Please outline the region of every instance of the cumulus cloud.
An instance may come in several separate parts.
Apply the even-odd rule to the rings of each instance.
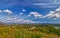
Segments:
[[[21,13],[18,15],[23,15],[25,13]]]
[[[0,13],[5,13],[10,14],[14,13],[10,10],[6,9],[7,10],[0,10]]]
[[[8,16],[3,19],[5,20],[1,20],[0,18],[0,22],[5,23],[35,23],[31,20],[27,20],[16,17],[10,17]]]
[[[32,16],[32,15],[36,18],[42,18],[42,15],[37,12],[29,12],[31,13],[27,16]]]
[[[4,13],[3,12],[8,14],[12,14],[13,12],[11,10],[7,9],[5,10],[0,10],[0,13]]]
[[[25,12],[27,10],[23,9],[22,12]]]
[[[55,19],[60,19],[60,7],[58,8],[54,11],[50,11],[48,14],[44,15],[40,14],[37,12],[29,12],[31,13],[27,16],[34,16],[36,20],[37,19],[40,18],[40,19],[44,18],[42,19],[46,18],[47,19],[52,19],[57,20]]]
[[[42,17],[46,18],[54,18],[55,19],[60,18],[60,7],[58,8],[54,11],[51,11],[46,15]]]
[[[51,11],[46,15],[42,17],[45,18],[50,17],[48,18],[55,16],[54,13],[56,12],[53,11]]]
[[[8,14],[12,14],[13,12],[11,10],[7,9],[2,11]]]
[[[0,10],[0,13],[4,11]]]

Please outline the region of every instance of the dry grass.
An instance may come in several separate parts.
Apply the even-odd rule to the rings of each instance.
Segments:
[[[48,33],[50,34],[42,32],[41,31],[36,29],[35,27],[35,29],[31,29],[30,31],[30,28],[22,26],[21,24],[21,26],[17,25],[19,26],[15,25],[10,26],[0,25],[0,38],[60,38],[60,36],[57,35],[52,33],[53,34]]]

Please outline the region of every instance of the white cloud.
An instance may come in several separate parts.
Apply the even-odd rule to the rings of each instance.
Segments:
[[[50,11],[47,15],[43,16],[43,18],[47,18],[48,17],[49,18],[55,16],[54,14],[55,12],[54,11]]]
[[[0,14],[2,11],[3,10],[0,10]]]
[[[29,12],[31,13],[27,16],[34,16],[35,18],[36,19],[41,18],[45,19],[43,18],[51,19],[55,19],[53,20],[60,19],[60,7],[58,8],[54,11],[50,11],[48,14],[44,15],[40,14],[37,12]]]
[[[40,3],[37,3],[35,4],[32,5],[46,5],[48,4]]]
[[[22,12],[25,12],[27,10],[23,9]]]
[[[37,12],[29,12],[31,13],[27,16],[34,16],[35,18],[36,19],[41,18],[45,19],[43,18],[51,19],[55,19],[53,20],[60,19],[60,7],[58,8],[54,11],[50,11],[48,14],[44,15],[40,14]]]
[[[27,16],[32,16],[32,15],[36,18],[42,18],[42,15],[37,12],[29,12],[31,13]]]
[[[47,15],[43,16],[43,18],[52,18],[56,19],[60,18],[60,7],[58,8],[54,11],[50,11]]]
[[[32,5],[40,7],[42,8],[43,7],[44,8],[56,8],[60,3],[46,3],[48,4],[44,3],[37,3]],[[57,6],[56,7],[56,5],[57,5]],[[41,6],[42,6],[42,7],[41,7]]]
[[[8,14],[10,14],[14,13],[10,10],[7,9],[5,10],[2,11]]]
[[[20,14],[19,12],[19,15],[23,15],[26,10],[24,8]]]
[[[25,13],[21,13],[18,15],[23,15]]]
[[[60,5],[60,0],[48,0],[46,1],[46,0],[45,0],[45,3],[42,2],[38,2],[31,5],[34,5],[39,7],[40,6],[41,7],[42,6],[43,8],[55,8],[58,7]],[[48,3],[47,1],[49,1]],[[43,0],[44,1],[44,0]],[[47,3],[46,2],[47,2]]]
[[[60,7],[55,10],[56,11],[60,11]]]
[[[5,20],[0,20],[0,22],[5,23],[35,23],[31,20],[29,20],[21,19],[17,17],[12,17],[14,16],[10,17],[8,16],[3,19]]]

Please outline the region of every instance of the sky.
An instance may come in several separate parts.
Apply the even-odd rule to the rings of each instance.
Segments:
[[[0,23],[60,23],[60,0],[0,0]]]

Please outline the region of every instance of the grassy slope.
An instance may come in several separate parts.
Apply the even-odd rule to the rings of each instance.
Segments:
[[[32,29],[32,27],[25,26],[27,27],[21,26],[13,26],[15,25],[11,26],[8,26],[0,25],[0,38],[60,38],[60,36],[56,35],[58,34],[51,33],[41,32],[40,28],[41,29],[44,29],[43,32],[45,29],[41,27],[37,27]]]

